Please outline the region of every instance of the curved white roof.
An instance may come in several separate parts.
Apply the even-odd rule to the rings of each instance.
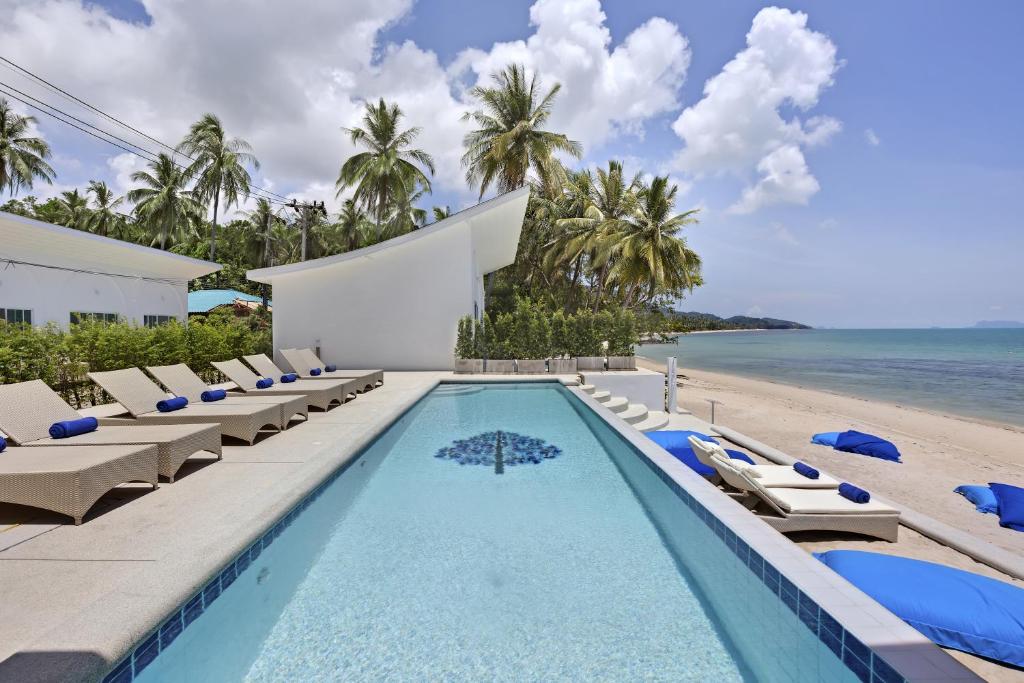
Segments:
[[[78,269],[124,276],[159,278],[187,281],[218,271],[221,265],[123,241],[105,237],[0,211],[0,266],[6,261],[52,268]]]
[[[514,262],[531,188],[527,186],[501,195],[459,212],[433,224],[398,237],[361,249],[332,256],[275,267],[247,271],[248,279],[263,283],[271,283],[277,278],[324,267],[338,266],[361,259],[379,258],[392,249],[427,239],[441,231],[461,228],[473,230],[477,271],[484,275]]]

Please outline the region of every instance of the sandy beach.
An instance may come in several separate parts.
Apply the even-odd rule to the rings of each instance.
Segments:
[[[717,401],[715,421],[732,428],[846,480],[901,503],[1017,554],[1024,554],[1024,533],[1000,527],[996,516],[977,513],[972,505],[952,490],[958,485],[995,482],[1024,485],[1024,430],[951,415],[767,381],[686,368],[680,370],[679,405],[701,419],[710,420],[710,398]],[[791,534],[791,538],[810,553],[839,548],[896,554],[945,564],[1024,586],[1024,582],[1017,581],[904,527],[897,543],[873,541],[850,535],[822,534]],[[850,429],[875,433],[894,441],[903,455],[902,464],[845,453],[809,443],[812,433]],[[958,658],[987,680],[1024,681],[1024,672],[951,651]],[[661,364],[640,359],[639,365],[664,372]]]

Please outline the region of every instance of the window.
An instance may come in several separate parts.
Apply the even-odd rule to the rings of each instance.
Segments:
[[[167,324],[177,319],[173,316],[163,315],[144,315],[144,326],[149,327],[154,327]]]
[[[89,321],[108,323],[114,323],[118,322],[119,318],[118,314],[114,313],[86,312],[73,312],[70,313],[70,324],[77,324]]]
[[[29,309],[0,308],[0,320],[4,320],[8,323],[13,324],[21,323],[32,324],[32,311]]]

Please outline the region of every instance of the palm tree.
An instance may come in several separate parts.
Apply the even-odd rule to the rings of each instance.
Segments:
[[[432,212],[433,221],[436,222],[443,220],[451,216],[452,214],[450,207],[446,205],[447,206],[442,207],[434,206]]]
[[[337,224],[342,234],[343,245],[346,251],[353,251],[357,249],[368,240],[371,225],[368,220],[366,214],[359,208],[354,199],[350,198],[343,203]]]
[[[399,236],[418,229],[427,223],[427,211],[415,206],[415,203],[421,199],[424,191],[422,189],[418,190],[414,187],[407,187],[406,190],[397,195],[393,208],[385,229],[385,233],[388,238]]]
[[[408,201],[407,195],[420,191],[431,192],[430,180],[417,164],[423,165],[433,176],[435,169],[433,159],[426,151],[408,148],[421,131],[417,126],[400,132],[399,125],[403,114],[397,105],[387,105],[382,97],[376,106],[370,103],[366,103],[363,121],[364,127],[344,128],[353,145],[365,147],[368,151],[358,153],[347,159],[341,167],[336,184],[338,197],[347,188],[355,188],[353,199],[365,209],[375,220],[379,234],[384,221],[397,204]]]
[[[257,264],[262,268],[274,266],[273,235],[273,225],[283,222],[268,199],[261,197],[257,199],[256,208],[246,213],[244,230],[246,239],[247,262]],[[265,282],[261,287],[262,302],[265,310],[269,297],[268,286]]]
[[[41,138],[28,136],[30,126],[36,122],[36,118],[29,116],[22,116],[15,113],[4,98],[0,97],[0,192],[6,188],[11,196],[15,196],[21,187],[32,188],[35,179],[43,180],[50,185],[55,177],[55,172],[45,161],[51,154],[49,145]]]
[[[57,206],[58,224],[85,231],[90,215],[87,197],[79,193],[77,189],[61,192]]]
[[[94,206],[85,224],[85,229],[92,233],[108,237],[117,234],[120,239],[125,239],[127,226],[123,217],[116,209],[124,202],[124,197],[115,197],[113,192],[105,182],[93,180],[89,184],[87,192],[92,195]]]
[[[192,161],[187,170],[187,177],[196,179],[195,192],[197,200],[207,204],[212,201],[213,217],[210,234],[210,261],[215,260],[218,211],[221,196],[223,195],[225,209],[247,197],[250,191],[251,177],[245,165],[250,165],[255,169],[259,169],[259,163],[247,142],[239,138],[228,138],[218,117],[208,112],[198,121],[194,123],[178,148],[181,153],[189,157]]]
[[[685,239],[677,234],[683,227],[698,223],[698,208],[673,215],[677,186],[669,186],[667,177],[658,176],[637,193],[637,203],[632,218],[620,224],[617,240],[618,259],[609,273],[609,279],[627,286],[626,305],[632,305],[641,301],[652,302],[659,293],[678,294],[701,283],[701,259],[687,245]]]
[[[151,244],[159,244],[160,249],[165,249],[168,240],[181,241],[189,231],[194,232],[194,225],[202,220],[203,207],[192,191],[187,189],[189,179],[187,173],[179,168],[168,154],[160,154],[158,158],[150,163],[148,171],[139,171],[132,174],[131,180],[144,186],[132,190],[126,195],[129,202],[135,205],[136,215],[147,228],[152,238]]]
[[[500,192],[507,192],[526,185],[528,171],[532,169],[544,184],[561,174],[561,166],[553,154],[563,152],[575,158],[582,157],[582,146],[563,134],[547,131],[542,128],[549,118],[554,100],[561,87],[558,83],[540,98],[537,75],[527,80],[524,66],[513,64],[491,75],[496,84],[492,87],[476,86],[469,93],[482,102],[484,108],[464,115],[463,120],[472,121],[478,128],[464,136],[465,153],[462,158],[467,181],[472,186],[478,186],[481,198],[492,184],[496,184]]]

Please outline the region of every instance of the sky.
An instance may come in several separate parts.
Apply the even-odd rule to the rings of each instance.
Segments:
[[[700,208],[700,222],[683,234],[703,260],[705,284],[678,304],[682,310],[778,317],[825,327],[915,327],[971,325],[978,320],[1024,320],[1024,288],[1018,275],[1024,258],[1024,155],[1022,66],[1018,30],[1024,18],[1024,4],[1011,0],[977,4],[936,0],[789,3],[562,0],[482,2],[478,0],[312,0],[300,4],[134,0],[0,0],[0,55],[160,140],[174,144],[204,111],[218,114],[229,132],[250,141],[261,163],[255,182],[282,195],[339,204],[333,186],[342,160],[354,151],[340,128],[359,124],[364,102],[382,97],[401,105],[408,125],[423,128],[416,144],[432,154],[438,167],[427,204],[462,208],[478,201],[460,166],[463,113],[475,107],[468,90],[510,62],[522,62],[547,85],[562,84],[549,127],[583,143],[586,156],[575,165],[595,167],[620,158],[630,173],[668,175],[679,187],[678,211]],[[33,193],[43,198],[99,178],[123,193],[144,161],[38,114],[38,132],[52,145],[58,179],[52,187],[37,185]],[[0,68],[0,81],[96,123],[95,115],[43,89],[11,68]],[[121,129],[118,134],[152,149],[155,145]]]

